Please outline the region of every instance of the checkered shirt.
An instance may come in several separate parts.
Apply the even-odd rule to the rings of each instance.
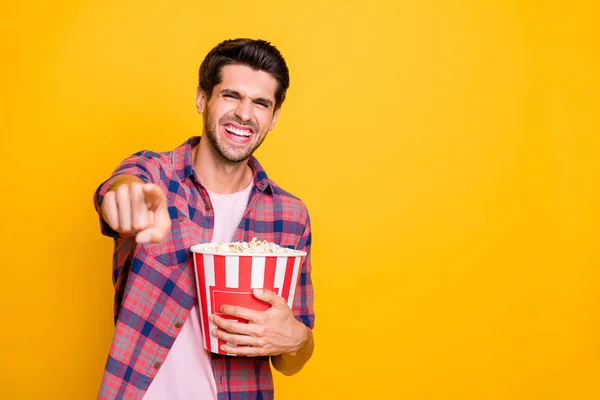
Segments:
[[[100,216],[102,201],[114,179],[123,175],[134,175],[144,181],[159,185],[167,195],[172,230],[160,244],[136,245],[134,234],[123,235],[113,231],[100,217],[101,233],[114,239],[113,269],[115,330],[98,397],[100,399],[141,399],[164,361],[192,307],[197,301],[192,255],[189,249],[193,244],[211,242],[214,224],[214,214],[208,193],[199,181],[192,164],[192,148],[199,144],[200,137],[193,137],[172,151],[159,153],[148,151],[141,151],[124,160],[108,180],[101,184],[94,195],[95,207]],[[310,255],[311,241],[310,218],[303,202],[271,181],[255,157],[251,157],[249,163],[254,173],[254,184],[245,213],[233,237],[233,241],[248,241],[255,237],[309,253],[303,264],[292,309],[297,319],[310,328],[314,328],[313,292]],[[273,384],[269,357],[233,357],[211,353],[212,366],[217,387],[218,399],[245,399],[273,399]]]

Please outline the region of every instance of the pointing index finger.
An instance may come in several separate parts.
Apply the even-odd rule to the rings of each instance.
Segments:
[[[154,184],[146,184],[143,186],[143,190],[148,207],[153,210],[157,208],[166,200],[166,196],[160,187]]]

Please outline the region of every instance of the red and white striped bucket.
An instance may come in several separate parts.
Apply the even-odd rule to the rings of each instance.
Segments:
[[[219,349],[225,342],[214,337],[209,333],[217,326],[208,320],[209,314],[216,314],[224,318],[244,323],[249,321],[221,314],[220,309],[222,305],[234,305],[261,311],[267,310],[270,305],[257,299],[252,293],[252,289],[256,288],[270,290],[276,293],[285,299],[291,309],[301,269],[306,253],[301,251],[297,251],[281,254],[234,254],[218,253],[208,248],[211,244],[196,244],[191,247],[194,260],[197,290],[199,302],[202,334],[205,349],[213,353],[228,354]]]

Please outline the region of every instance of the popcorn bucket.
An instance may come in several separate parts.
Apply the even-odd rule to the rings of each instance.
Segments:
[[[252,289],[256,288],[270,290],[284,298],[291,309],[297,284],[306,252],[285,249],[286,253],[236,253],[217,251],[215,244],[207,243],[192,246],[197,292],[199,301],[201,330],[203,335],[204,348],[208,351],[220,354],[228,354],[219,349],[225,342],[209,334],[217,326],[208,319],[210,314],[215,314],[221,317],[243,323],[248,323],[248,321],[220,313],[221,306],[226,305],[240,306],[260,311],[264,311],[270,308],[269,304],[259,300],[252,294]]]

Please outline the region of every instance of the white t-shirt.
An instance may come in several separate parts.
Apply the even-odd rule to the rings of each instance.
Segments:
[[[192,308],[189,317],[184,324],[164,362],[144,396],[144,400],[217,400],[216,385],[212,369],[210,354],[203,348],[203,338],[200,325],[197,303]],[[242,191],[230,194],[218,194],[209,192],[215,218],[212,243],[230,242],[245,212],[253,184],[252,180],[246,189]]]

